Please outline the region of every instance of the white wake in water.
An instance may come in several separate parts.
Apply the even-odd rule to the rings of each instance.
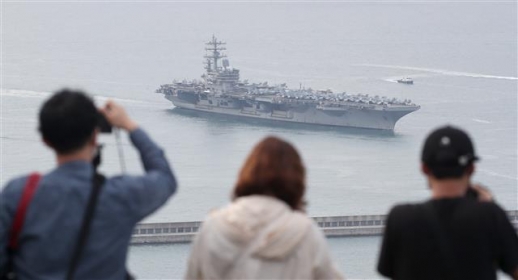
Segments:
[[[398,80],[409,77],[413,78],[428,77],[435,76],[438,74],[408,74],[410,75],[399,76],[395,76],[391,77],[383,78],[384,81],[390,82],[397,83]]]
[[[21,98],[37,98],[44,99],[49,97],[53,94],[50,92],[43,92],[26,90],[12,89],[0,89],[0,96],[16,97]],[[166,104],[166,105],[170,104],[167,102],[161,103],[146,101],[135,99],[129,99],[113,97],[103,96],[97,95],[92,97],[98,102],[98,105],[103,103],[110,99],[123,104],[139,106],[158,106]]]
[[[386,68],[396,69],[409,70],[426,72],[452,76],[460,76],[476,78],[504,79],[507,80],[518,80],[518,77],[504,76],[489,75],[477,73],[462,72],[440,69],[426,68],[406,66],[391,65],[369,64],[354,64],[353,66],[371,67]]]
[[[484,120],[473,118],[472,120],[476,122],[487,124],[489,124],[492,122],[485,120]]]
[[[25,90],[11,89],[0,89],[0,95],[3,96],[15,97],[24,98],[47,98],[52,93],[46,92],[41,92]]]
[[[482,169],[476,169],[480,172],[485,173],[491,176],[499,177],[509,179],[516,181],[518,181],[518,177],[510,176],[505,174],[501,174],[490,170]]]

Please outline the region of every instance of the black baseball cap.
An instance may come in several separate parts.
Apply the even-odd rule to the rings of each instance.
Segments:
[[[421,161],[431,168],[460,168],[464,169],[475,161],[480,158],[476,156],[473,144],[469,136],[465,132],[458,128],[449,125],[447,126],[441,127],[431,132],[426,139],[423,147]]]

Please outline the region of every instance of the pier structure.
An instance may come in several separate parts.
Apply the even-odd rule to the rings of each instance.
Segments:
[[[314,220],[323,231],[326,237],[367,236],[377,236],[382,235],[387,215],[353,215],[350,216],[313,217]],[[203,223],[197,220],[193,222],[152,223],[142,223],[137,225],[134,230],[131,241],[131,245],[144,244],[157,244],[180,243],[186,243],[191,242]],[[518,232],[518,210],[507,211],[509,219]]]

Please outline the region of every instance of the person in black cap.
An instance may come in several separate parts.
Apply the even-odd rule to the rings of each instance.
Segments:
[[[396,205],[390,212],[387,219],[377,270],[383,275],[392,279],[497,279],[496,270],[499,269],[518,280],[518,237],[505,212],[491,200],[489,192],[478,186],[471,186],[470,179],[475,169],[474,163],[479,159],[468,135],[458,128],[446,126],[433,131],[427,138],[422,149],[422,172],[427,178],[432,195],[431,200],[417,204]]]

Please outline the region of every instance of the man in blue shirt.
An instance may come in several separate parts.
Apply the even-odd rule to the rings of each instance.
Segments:
[[[39,114],[39,127],[44,143],[55,151],[57,160],[57,167],[49,173],[42,176],[32,200],[28,206],[23,226],[18,238],[18,244],[14,257],[14,267],[19,279],[65,279],[76,244],[92,186],[93,169],[92,160],[97,148],[98,126],[98,110],[91,99],[81,92],[62,90],[46,101]],[[144,176],[133,176],[125,175],[107,178],[101,188],[90,229],[88,238],[75,273],[74,279],[124,279],[126,275],[126,259],[129,243],[134,226],[141,220],[164,204],[176,189],[176,181],[163,152],[133,120],[129,118],[124,109],[113,101],[109,101],[101,111],[111,125],[127,131],[133,144],[140,154],[142,163],[146,172]],[[13,220],[28,176],[23,176],[9,182],[0,195],[0,276],[4,273],[8,257],[7,250]]]

